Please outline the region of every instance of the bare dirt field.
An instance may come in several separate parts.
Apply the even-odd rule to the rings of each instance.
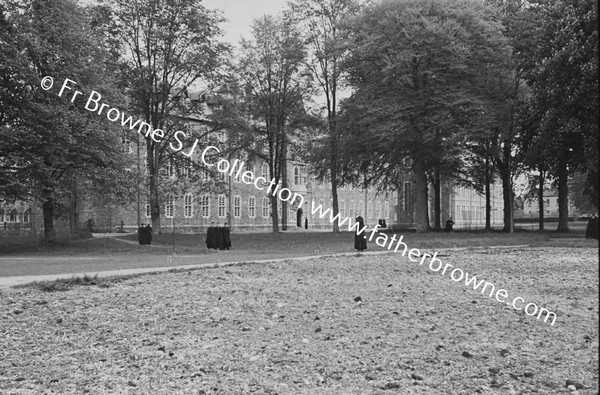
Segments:
[[[291,261],[149,275],[88,286],[77,286],[65,292],[45,292],[30,288],[0,295],[0,394],[85,393],[180,394],[459,394],[598,393],[598,249],[537,247],[518,249],[445,252],[440,259],[507,290],[510,298],[519,297],[555,312],[558,318],[553,326],[484,295],[396,254],[374,256],[334,257],[301,262]]]

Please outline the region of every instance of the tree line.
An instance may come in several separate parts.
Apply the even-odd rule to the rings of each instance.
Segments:
[[[597,3],[590,0],[386,0],[366,2],[355,0],[292,0],[280,14],[263,16],[253,21],[250,34],[235,49],[220,41],[222,14],[205,8],[199,0],[101,0],[95,6],[81,7],[71,0],[0,1],[0,173],[0,200],[33,199],[43,207],[47,241],[52,241],[52,218],[75,208],[82,194],[99,194],[115,204],[140,200],[138,184],[150,203],[152,227],[160,231],[161,205],[164,192],[193,187],[197,192],[222,189],[219,181],[203,182],[201,164],[167,149],[171,135],[159,143],[148,137],[140,141],[147,156],[145,169],[135,168],[121,152],[125,132],[86,114],[83,110],[40,89],[39,80],[46,75],[75,80],[84,88],[95,90],[157,129],[185,132],[191,142],[214,143],[215,132],[228,131],[225,154],[268,163],[270,178],[286,184],[286,158],[293,156],[308,163],[318,179],[330,181],[334,215],[338,214],[338,188],[347,185],[385,189],[400,188],[399,175],[408,170],[414,174],[418,231],[440,228],[442,179],[469,186],[486,196],[486,228],[490,229],[490,185],[502,183],[504,206],[504,231],[514,231],[514,179],[521,173],[531,174],[542,212],[544,183],[553,182],[559,191],[559,231],[567,230],[569,185],[579,205],[598,211],[598,60]],[[201,86],[215,97],[211,113],[189,104],[188,92]],[[271,197],[273,232],[279,231],[278,204],[287,215],[286,203]],[[174,180],[163,175],[166,165],[189,176]],[[434,219],[428,218],[429,185],[433,189]]]

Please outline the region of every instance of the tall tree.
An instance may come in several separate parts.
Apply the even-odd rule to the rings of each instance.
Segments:
[[[111,52],[119,54],[123,69],[129,80],[128,89],[131,99],[131,104],[146,123],[154,130],[160,129],[162,137],[156,139],[154,133],[143,133],[148,171],[149,202],[153,229],[160,231],[160,190],[161,170],[170,160],[178,161],[169,147],[179,129],[174,127],[174,116],[185,116],[186,107],[181,105],[186,92],[201,83],[209,85],[217,76],[216,72],[222,58],[227,52],[227,47],[217,41],[220,31],[217,24],[223,20],[217,12],[206,9],[199,0],[166,1],[162,0],[102,0],[96,9],[97,23],[96,30],[102,30],[107,37]],[[187,143],[206,139],[208,134],[206,130],[191,129],[185,130]],[[195,145],[188,150],[180,146],[182,153],[192,157]]]
[[[241,42],[241,55],[237,67],[237,71],[245,92],[243,101],[249,115],[249,123],[247,127],[251,132],[242,137],[243,144],[252,156],[259,158],[269,165],[269,174],[275,185],[282,181],[282,187],[286,187],[286,166],[290,138],[299,125],[299,121],[305,116],[303,105],[306,93],[306,86],[301,75],[303,62],[305,57],[305,48],[297,28],[289,17],[266,15],[252,21],[252,38]],[[272,215],[272,229],[275,234],[279,231],[278,198],[272,187],[268,195],[271,201]],[[282,211],[284,215],[287,211],[284,204]]]
[[[480,82],[480,70],[487,64],[494,64],[507,54],[501,27],[491,9],[475,1],[447,1],[411,0],[407,1],[385,1],[367,8],[353,24],[351,54],[346,64],[352,85],[357,89],[345,106],[346,124],[354,137],[365,133],[369,138],[354,141],[367,141],[367,146],[355,147],[356,156],[369,157],[371,177],[375,182],[390,179],[397,171],[402,157],[412,158],[412,168],[415,174],[417,231],[429,230],[427,191],[427,172],[449,160],[444,155],[451,155],[475,116],[473,110],[484,104],[477,86]],[[440,146],[445,141],[448,145]]]
[[[2,69],[0,136],[2,142],[0,172],[9,176],[10,182],[1,191],[4,198],[28,200],[35,199],[42,204],[45,240],[49,244],[55,241],[54,218],[58,216],[63,199],[72,188],[73,182],[105,182],[113,186],[124,178],[124,165],[119,154],[120,140],[114,129],[101,124],[102,119],[86,110],[68,94],[58,95],[66,78],[76,82],[70,85],[69,94],[75,89],[90,92],[93,88],[111,97],[112,78],[111,71],[104,62],[106,55],[91,32],[85,12],[71,0],[55,0],[49,1],[29,0],[9,3],[2,18],[2,41],[7,44],[3,55],[8,55]],[[53,87],[39,83],[47,75],[55,80]],[[119,98],[112,96],[117,104]],[[41,86],[51,88],[44,91]],[[71,195],[71,206],[74,201]]]
[[[529,108],[529,117],[525,122],[533,135],[532,139],[539,143],[539,156],[547,167],[548,174],[557,181],[559,197],[559,222],[557,231],[568,231],[568,182],[570,175],[577,171],[586,172],[587,185],[594,202],[598,206],[599,177],[598,172],[598,113],[599,109],[598,88],[598,51],[597,2],[590,0],[574,0],[576,1],[536,2],[535,12],[540,16],[542,23],[542,35],[533,66],[527,75],[527,79],[532,88],[532,98]]]
[[[519,161],[515,159],[514,154],[518,147],[517,143],[520,138],[517,118],[520,110],[525,104],[528,91],[525,77],[533,62],[533,53],[537,45],[537,38],[536,17],[527,0],[486,0],[485,2],[495,7],[501,13],[504,33],[510,43],[512,53],[509,58],[510,64],[510,72],[495,88],[504,95],[504,99],[496,102],[498,104],[494,107],[496,117],[490,127],[494,163],[499,172],[502,181],[504,208],[504,225],[503,232],[514,232],[514,196],[513,179],[519,165]]]
[[[339,211],[337,188],[340,184],[340,158],[343,154],[341,142],[341,134],[338,127],[338,111],[339,93],[343,85],[341,64],[347,53],[347,35],[341,24],[347,19],[357,13],[359,9],[359,0],[297,0],[290,3],[292,12],[303,28],[308,53],[306,65],[318,87],[318,91],[324,98],[325,121],[318,139],[319,144],[312,144],[310,148],[311,156],[311,162],[317,164],[316,169],[319,174],[319,178],[328,178],[331,182],[332,204],[333,215],[337,215]],[[339,224],[334,221],[333,228],[334,233],[339,232]]]

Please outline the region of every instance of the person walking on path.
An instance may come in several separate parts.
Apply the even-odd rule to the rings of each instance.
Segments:
[[[359,215],[356,219],[357,224],[358,222],[358,227],[354,236],[354,248],[360,252],[367,249],[367,244],[366,239],[365,232],[358,233],[358,231],[362,230],[364,227],[364,219],[360,216]]]
[[[223,229],[224,245],[224,249],[229,250],[231,246],[230,228],[228,225],[228,223],[225,223]]]
[[[217,247],[216,230],[214,221],[213,223],[212,221],[210,226],[207,230],[206,243],[208,249],[216,249]]]
[[[224,227],[221,226],[220,223],[217,223],[216,232],[216,244],[218,249],[221,250],[225,250],[225,246]]]
[[[448,232],[452,232],[453,230],[454,221],[453,220],[451,216],[446,222],[445,231]]]
[[[151,245],[152,239],[152,228],[150,224],[148,224],[145,229],[146,244],[149,245]]]
[[[585,234],[586,239],[597,239],[598,241],[599,235],[599,227],[598,218],[596,214],[593,214],[588,220],[588,222],[586,230],[586,236]]]
[[[144,236],[145,230],[143,222],[138,229],[138,241],[140,245],[143,245],[145,241],[145,237]]]

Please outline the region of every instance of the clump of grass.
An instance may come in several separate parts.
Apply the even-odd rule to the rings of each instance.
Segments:
[[[51,281],[36,281],[31,283],[15,286],[15,288],[30,288],[37,289],[43,292],[62,292],[70,290],[77,286],[97,286],[101,288],[107,288],[118,282],[123,281],[127,276],[120,276],[100,277],[97,273],[93,276],[86,274],[82,277],[73,277],[65,279],[59,279]]]

